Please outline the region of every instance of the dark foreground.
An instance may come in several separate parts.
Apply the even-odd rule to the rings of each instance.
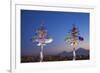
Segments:
[[[44,56],[43,62],[52,61],[69,61],[73,60],[73,56],[67,57],[68,56],[63,57],[61,56]],[[21,58],[21,63],[35,62],[40,62],[40,57],[38,56],[24,56],[22,57]],[[89,60],[89,55],[86,56],[82,55],[78,56],[80,55],[76,56],[76,60]]]

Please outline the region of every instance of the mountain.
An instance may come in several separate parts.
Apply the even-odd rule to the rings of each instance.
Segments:
[[[72,52],[62,51],[64,52],[59,53],[58,55],[62,57],[64,57],[69,56],[67,57],[73,56]]]
[[[78,56],[85,55],[83,56],[88,56],[89,54],[89,50],[83,49],[84,48],[80,48],[76,50],[76,55]],[[68,56],[66,57],[72,57],[73,56],[73,52],[70,52],[64,51],[60,53],[59,52],[58,56],[64,57]]]
[[[76,55],[81,55],[88,56],[89,54],[89,50],[83,49],[84,48],[80,48],[76,50]]]

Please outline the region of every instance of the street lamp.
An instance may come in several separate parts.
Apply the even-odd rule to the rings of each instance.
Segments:
[[[75,47],[76,48],[79,42],[79,41],[83,41],[84,40],[83,37],[80,36],[79,33],[78,29],[74,24],[71,30],[67,36],[66,37],[65,41],[67,42],[72,46],[73,50],[73,60],[76,60],[76,54],[75,49],[76,51]]]
[[[48,45],[47,44],[52,42],[54,40],[48,36],[48,33],[45,27],[44,28],[44,24],[40,24],[42,25],[39,27],[40,28],[36,30],[36,35],[33,36],[32,41],[34,42],[38,42],[37,46],[40,46],[40,62],[44,61],[43,60],[43,50],[44,46]]]

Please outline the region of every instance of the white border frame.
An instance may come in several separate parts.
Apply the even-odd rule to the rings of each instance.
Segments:
[[[26,4],[13,4],[12,2],[12,7],[13,5],[11,12],[12,12],[11,16],[12,14],[11,19],[11,72],[14,73],[16,72],[17,73],[21,71],[21,72],[28,71],[28,72],[31,71],[36,71],[40,70],[40,71],[44,70],[53,69],[61,69],[65,68],[66,69],[71,67],[72,69],[72,67],[77,68],[75,67],[80,67],[95,66],[96,60],[96,58],[94,57],[96,57],[95,53],[96,53],[95,49],[95,45],[94,41],[96,40],[94,40],[95,34],[95,23],[94,25],[95,18],[94,11],[94,7],[90,7],[74,5],[70,6],[72,5],[67,6],[63,5],[56,5],[58,6],[54,5],[55,6],[48,4],[50,5],[42,5]],[[46,10],[53,11],[60,11],[69,12],[67,11],[72,12],[89,12],[90,14],[90,60],[78,61],[67,61],[67,63],[66,65],[66,61],[58,62],[51,62],[35,63],[28,63],[20,64],[20,36],[19,38],[20,34],[20,9],[35,10],[44,10],[48,11]],[[19,49],[16,49],[17,48]]]

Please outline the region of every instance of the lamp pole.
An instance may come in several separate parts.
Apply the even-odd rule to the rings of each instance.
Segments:
[[[34,41],[32,42],[38,42],[37,46],[41,47],[40,48],[40,62],[43,62],[43,50],[45,45],[52,42],[54,40],[52,38],[48,37],[48,34],[46,29],[42,23],[40,27],[36,32],[36,34],[37,35],[33,36],[32,40]]]
[[[65,40],[68,42],[69,42],[73,49],[72,53],[73,51],[73,60],[76,60],[76,46],[78,45],[78,41],[83,41],[84,40],[83,37],[79,36],[79,34],[78,30],[74,24],[71,30],[69,36],[68,34]],[[69,40],[70,41],[68,41],[68,40]]]
[[[41,45],[40,56],[40,62],[44,61],[43,60],[43,47],[45,46]]]
[[[77,59],[76,58],[76,55],[75,48],[73,48],[73,60]]]

